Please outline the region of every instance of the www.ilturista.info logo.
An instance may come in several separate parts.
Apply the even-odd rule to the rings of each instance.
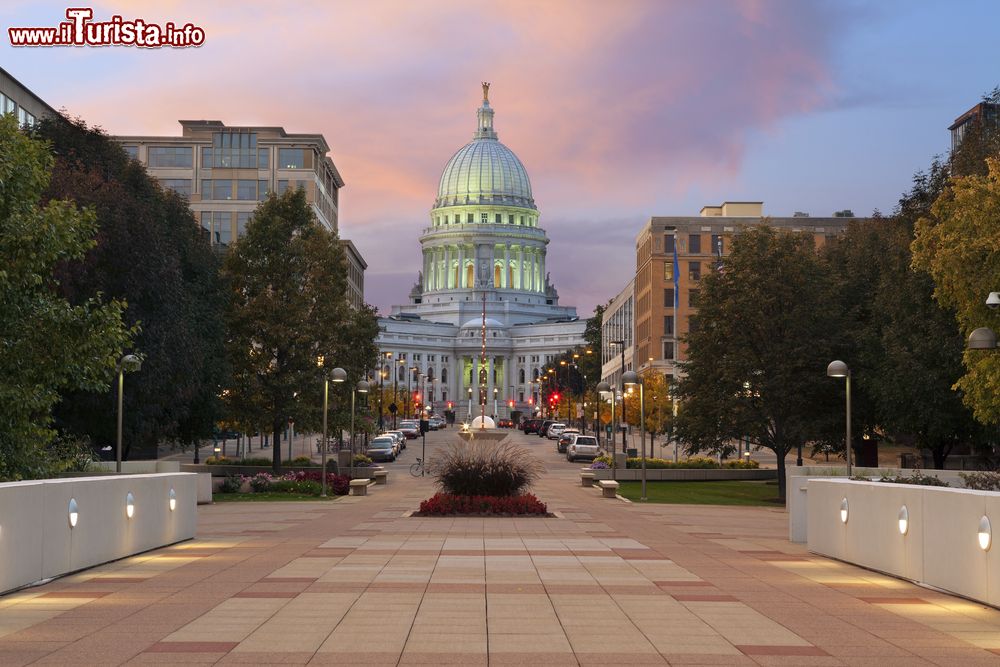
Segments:
[[[188,22],[182,26],[170,22],[160,25],[139,19],[127,20],[116,14],[107,21],[92,21],[94,11],[90,8],[68,8],[65,13],[67,20],[54,27],[9,27],[8,32],[11,45],[15,47],[64,46],[135,46],[147,48],[173,47],[180,48],[201,46],[205,40],[205,30]]]

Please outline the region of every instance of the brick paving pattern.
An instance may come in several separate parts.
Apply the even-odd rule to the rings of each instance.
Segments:
[[[578,486],[577,466],[551,467],[536,491],[558,518],[418,518],[407,516],[432,491],[430,480],[409,478],[402,466],[366,498],[343,498],[327,503],[237,503],[200,507],[198,539],[112,563],[0,598],[0,665],[182,664],[261,665],[805,665],[1000,665],[1000,611],[821,557],[787,542],[787,514],[778,508],[641,505],[601,498],[599,491]]]

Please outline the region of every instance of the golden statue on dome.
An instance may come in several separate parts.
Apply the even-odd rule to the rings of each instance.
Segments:
[[[488,102],[488,95],[490,84],[489,82],[482,82],[483,93],[483,97],[484,101]]]

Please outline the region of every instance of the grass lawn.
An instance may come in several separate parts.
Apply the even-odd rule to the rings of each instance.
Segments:
[[[776,484],[754,481],[656,481],[647,483],[647,503],[724,505],[777,506],[778,488]],[[641,482],[637,481],[620,481],[619,495],[639,503],[641,492]]]
[[[312,495],[288,493],[213,493],[213,502],[271,502],[294,501],[327,501],[332,500],[338,496],[331,495],[326,498]]]

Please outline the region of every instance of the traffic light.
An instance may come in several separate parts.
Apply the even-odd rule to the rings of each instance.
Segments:
[[[514,406],[514,402],[513,400],[509,400],[508,403],[508,407],[513,408]]]
[[[560,398],[558,393],[554,393],[553,395],[552,393],[551,400],[554,402],[558,402]]]
[[[450,401],[447,402],[447,407],[449,410],[453,408],[453,403]]]

